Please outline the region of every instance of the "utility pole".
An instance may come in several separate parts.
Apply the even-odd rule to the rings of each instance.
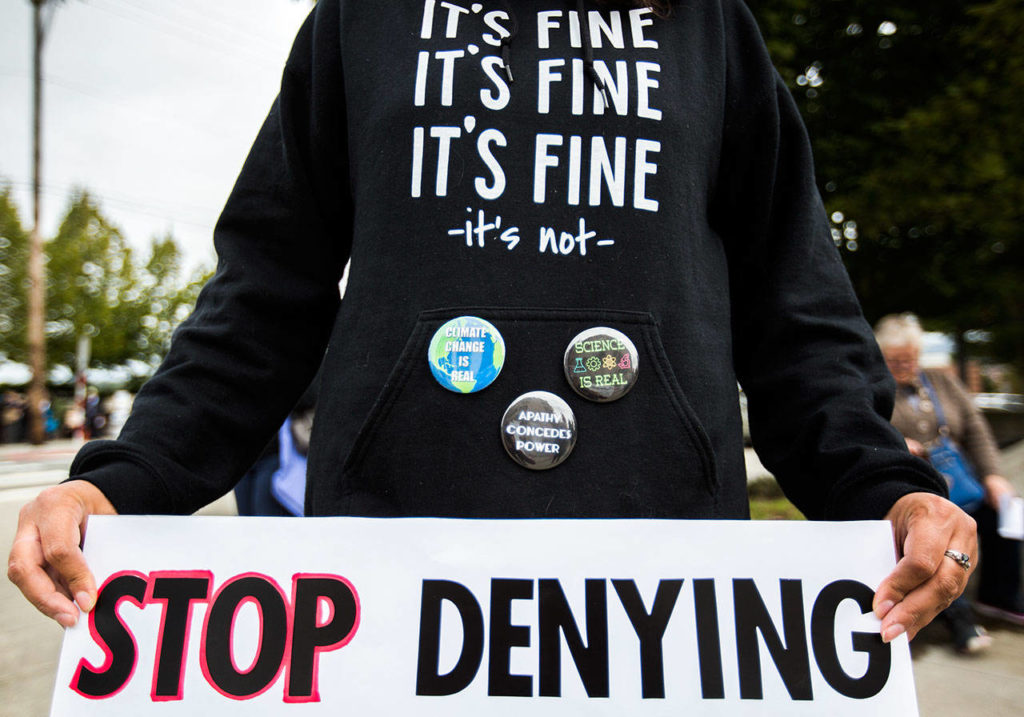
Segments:
[[[45,435],[41,406],[46,396],[45,380],[46,376],[45,319],[45,267],[43,257],[43,241],[40,228],[42,88],[42,55],[45,33],[42,12],[46,0],[31,0],[33,7],[33,160],[33,223],[30,235],[27,275],[28,281],[27,312],[27,340],[31,378],[28,391],[28,437],[30,442],[37,445],[43,442]]]

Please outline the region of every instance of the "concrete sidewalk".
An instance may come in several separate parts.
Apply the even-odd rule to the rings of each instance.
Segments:
[[[912,644],[915,677],[921,715],[927,717],[981,715],[988,717],[1024,715],[1024,628],[979,617],[978,622],[988,630],[993,639],[993,646],[981,654],[972,656],[959,656],[950,648],[948,632],[941,625],[933,624],[921,632]],[[1001,453],[1004,475],[1013,482],[1020,494],[1024,496],[1024,442],[1019,442]],[[973,580],[966,593],[972,595]]]
[[[981,619],[995,640],[992,648],[980,655],[964,657],[954,654],[944,627],[935,624],[925,629],[911,645],[920,713],[923,717],[966,716],[982,714],[986,717],[1020,717],[1024,712],[1024,629]],[[0,699],[0,717],[31,717],[48,714],[62,632],[58,626],[37,614],[6,579],[0,583]],[[61,480],[78,445],[69,442],[55,442],[42,447],[0,446],[0,549],[6,553],[15,533],[18,508],[44,487]],[[1024,443],[1004,453],[1005,472],[1024,493]],[[229,495],[203,512],[233,514],[234,506]]]
[[[978,622],[987,628],[993,639],[993,646],[982,654],[971,656],[958,656],[950,647],[948,634],[942,626],[931,624],[917,636],[911,646],[920,714],[924,717],[954,716],[1019,717],[1024,713],[1024,629],[993,621],[982,619]]]

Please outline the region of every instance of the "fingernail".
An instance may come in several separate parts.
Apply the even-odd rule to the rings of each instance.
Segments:
[[[63,627],[68,628],[72,627],[76,623],[76,619],[74,615],[67,613],[59,613],[55,618],[58,623]]]
[[[905,629],[903,625],[896,623],[886,628],[881,634],[883,642],[888,643],[892,641],[905,632]]]
[[[895,603],[891,600],[884,600],[876,606],[874,611],[877,617],[880,619],[884,618],[887,613],[894,607]]]
[[[85,591],[76,593],[75,598],[80,609],[85,612],[91,611],[95,603],[93,596]]]

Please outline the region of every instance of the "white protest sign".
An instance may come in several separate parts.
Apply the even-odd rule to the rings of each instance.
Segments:
[[[891,529],[886,522],[832,523],[720,521],[360,519],[124,517],[91,517],[84,551],[102,588],[96,610],[66,633],[55,688],[52,715],[245,715],[288,714],[545,715],[596,714],[681,715],[917,715],[907,638],[883,645],[870,606],[873,589],[894,565]]]

